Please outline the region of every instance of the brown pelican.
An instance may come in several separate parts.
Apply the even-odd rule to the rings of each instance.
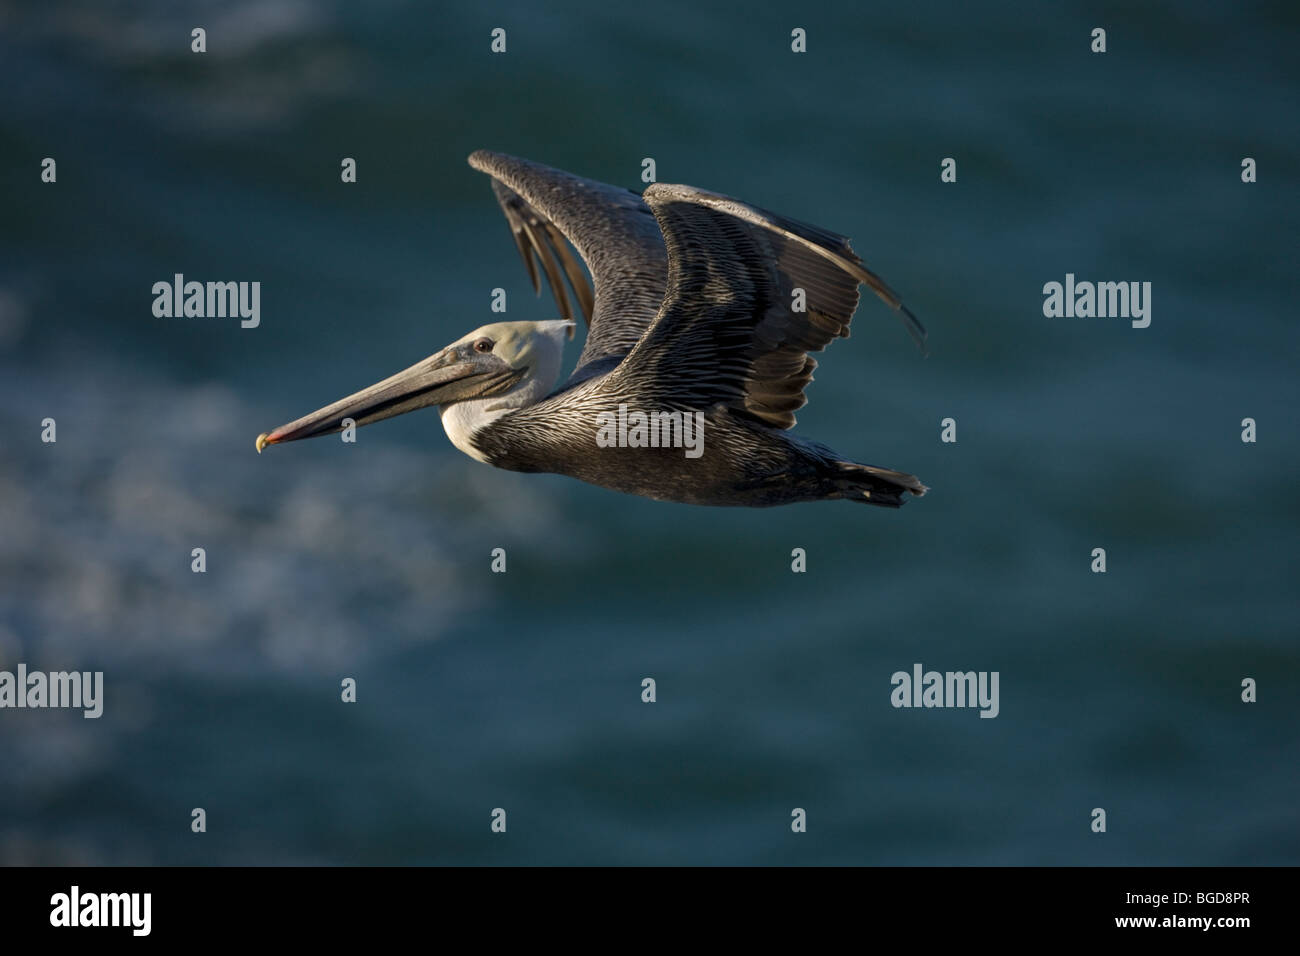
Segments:
[[[925,329],[882,280],[864,267],[844,237],[718,194],[682,185],[652,184],[642,195],[500,153],[476,151],[469,165],[487,174],[538,294],[540,263],[563,317],[556,321],[495,323],[481,327],[404,371],[256,439],[258,448],[369,424],[426,406],[438,406],[446,433],[456,447],[479,461],[513,471],[559,473],[621,492],[692,504],[765,506],[834,498],[895,508],[928,490],[914,475],[846,460],[826,447],[788,433],[817,363],[807,354],[847,335],[863,282],[898,313],[923,348]],[[554,389],[576,316],[565,279],[589,328],[575,372]],[[594,291],[565,241],[575,248],[592,275]]]

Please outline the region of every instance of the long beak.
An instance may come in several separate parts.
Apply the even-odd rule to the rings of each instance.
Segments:
[[[470,359],[449,348],[395,375],[312,413],[257,437],[256,446],[259,453],[268,445],[298,440],[338,432],[344,428],[344,419],[350,419],[358,427],[421,408],[472,398],[498,394],[512,386],[522,375],[502,361],[489,355]]]

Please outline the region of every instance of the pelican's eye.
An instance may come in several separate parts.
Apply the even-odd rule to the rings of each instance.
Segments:
[[[490,339],[485,337],[477,340],[473,343],[473,347],[476,352],[483,353],[490,353],[493,349],[495,343]]]

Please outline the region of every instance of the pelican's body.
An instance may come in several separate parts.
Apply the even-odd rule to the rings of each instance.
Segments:
[[[503,322],[484,326],[402,373],[258,438],[258,446],[320,435],[437,404],[447,436],[459,450],[482,462],[513,471],[559,473],[624,493],[693,504],[757,506],[840,499],[894,507],[927,490],[913,475],[853,462],[788,432],[816,362],[806,354],[847,333],[862,281],[903,315],[920,341],[925,332],[892,292],[863,266],[842,237],[691,187],[655,184],[642,196],[512,157],[481,151],[470,156],[471,165],[488,173],[536,287],[541,288],[533,257],[541,263],[565,318],[548,322]],[[590,329],[573,375],[556,390],[566,340],[573,336],[574,315],[564,283],[566,276]],[[564,240],[576,247],[594,276],[594,295]]]
[[[703,455],[690,460],[679,447],[599,447],[594,441],[599,413],[609,411],[616,415],[620,404],[635,408],[639,398],[633,389],[622,394],[600,379],[593,379],[486,424],[472,434],[471,448],[453,439],[460,449],[493,466],[514,471],[559,473],[610,489],[654,499],[706,505],[764,506],[845,496],[845,491],[862,500],[875,485],[874,479],[862,485],[866,473],[853,474],[846,483],[842,463],[830,450],[732,413],[722,404],[703,411]],[[691,415],[693,409],[677,409]],[[879,488],[886,496],[891,488]]]

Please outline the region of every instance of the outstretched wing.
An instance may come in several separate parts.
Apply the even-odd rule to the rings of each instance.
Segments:
[[[646,334],[616,371],[621,381],[664,381],[675,402],[701,409],[721,402],[779,428],[795,425],[794,411],[806,404],[805,390],[817,362],[806,353],[823,349],[834,337],[848,337],[850,321],[859,301],[858,285],[865,283],[901,316],[922,350],[926,336],[924,328],[882,280],[864,266],[843,236],[770,213],[722,195],[680,185],[654,184],[643,195],[656,217],[668,247],[669,275],[663,305]]]
[[[492,185],[536,290],[540,293],[539,262],[564,318],[576,318],[565,284],[566,278],[590,329],[573,378],[586,377],[599,362],[602,369],[614,364],[631,350],[659,311],[667,281],[668,259],[660,228],[646,203],[635,192],[576,176],[538,163],[480,149],[469,156],[470,165],[492,177]],[[590,271],[595,285],[593,291],[567,244],[572,243]]]

